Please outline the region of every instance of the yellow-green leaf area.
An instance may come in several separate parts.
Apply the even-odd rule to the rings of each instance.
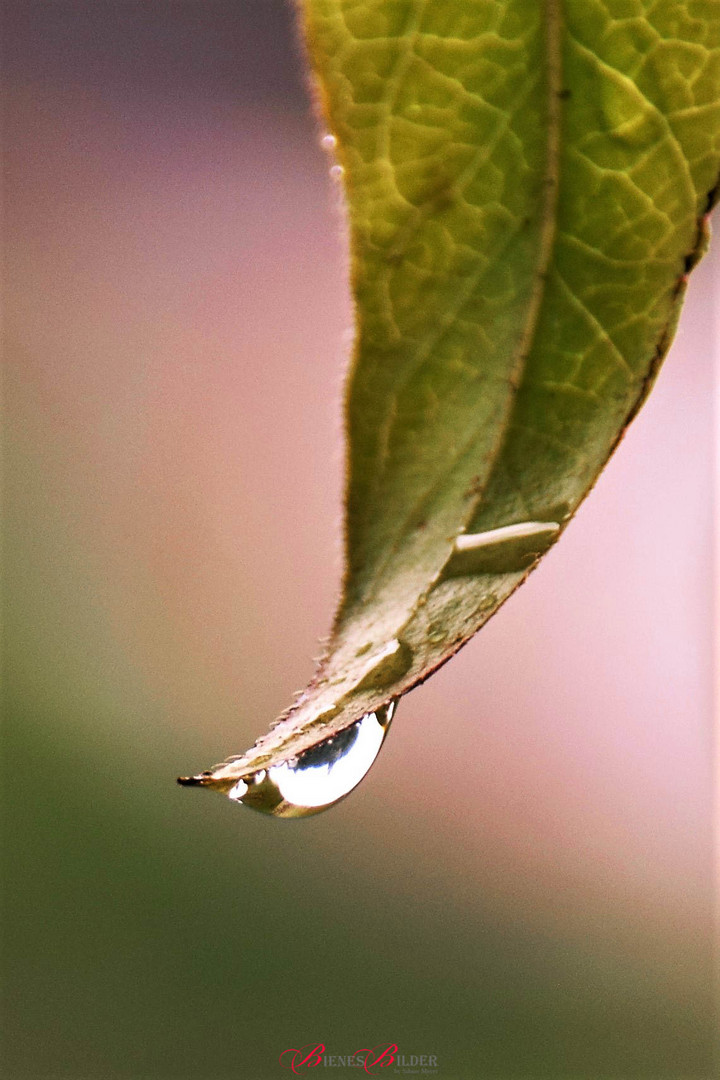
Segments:
[[[296,754],[409,689],[443,662],[496,611],[562,530],[592,485],[650,386],[672,337],[688,272],[700,254],[720,168],[720,3],[708,0],[307,0],[300,7],[319,100],[344,175],[356,328],[345,402],[347,444],[346,571],[341,602],[326,656],[309,688],[278,725],[247,754],[215,770],[209,782],[226,790],[231,780]],[[373,657],[403,657],[376,674]]]

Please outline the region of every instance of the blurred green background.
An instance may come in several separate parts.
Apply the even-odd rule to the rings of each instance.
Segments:
[[[3,1052],[7,1080],[272,1080],[284,1048],[320,1041],[335,1055],[392,1040],[404,1054],[435,1054],[443,1080],[707,1079],[715,1074],[712,662],[712,412],[717,256],[696,271],[676,344],[654,394],[562,543],[481,635],[452,663],[402,703],[386,748],[367,781],[337,810],[305,821],[268,820],[206,793],[179,789],[173,778],[244,750],[308,679],[318,638],[327,630],[340,571],[340,384],[350,316],[338,199],[311,115],[289,8],[279,0],[16,0],[5,8],[6,438],[4,766]]]

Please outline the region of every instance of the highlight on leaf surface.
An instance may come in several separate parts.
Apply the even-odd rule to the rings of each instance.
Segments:
[[[361,779],[379,751],[398,698],[427,677],[484,624],[554,543],[590,488],[644,399],[671,342],[690,270],[703,254],[720,171],[720,5],[714,0],[303,0],[300,14],[319,104],[346,197],[356,322],[354,352],[346,390],[347,481],[345,515],[346,572],[329,646],[309,687],[250,751],[183,782],[206,786],[278,816],[298,816],[335,803]]]

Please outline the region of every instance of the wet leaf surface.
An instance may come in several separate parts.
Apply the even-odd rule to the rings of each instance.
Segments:
[[[703,252],[720,168],[720,8],[711,0],[531,0],[304,0],[303,21],[321,108],[347,198],[356,335],[345,405],[347,440],[346,576],[330,643],[311,685],[278,723],[250,751],[190,780],[227,793],[259,771],[281,767],[396,700],[447,660],[504,602],[558,537],[595,480],[648,391],[673,337],[689,271]]]

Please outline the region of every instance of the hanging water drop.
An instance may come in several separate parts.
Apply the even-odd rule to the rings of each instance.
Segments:
[[[387,734],[395,709],[395,701],[382,708],[367,714],[353,724],[288,761],[238,781],[227,793],[229,798],[264,813],[278,817],[303,817],[318,813],[337,803],[358,785],[373,764]]]
[[[329,171],[332,179],[336,181],[340,181],[344,175],[345,170],[344,170],[343,166],[336,164],[331,167]]]
[[[326,133],[320,140],[322,148],[329,152],[335,150],[337,143],[337,139],[332,133]]]

